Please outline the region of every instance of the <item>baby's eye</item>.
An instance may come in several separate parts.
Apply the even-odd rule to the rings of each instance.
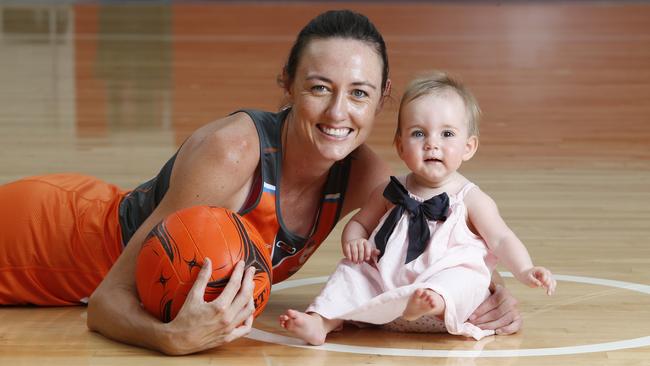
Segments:
[[[446,130],[448,131],[443,131],[442,136],[445,137],[451,137],[455,136],[454,132],[452,131]]]
[[[359,99],[364,98],[368,96],[368,93],[362,90],[358,89],[354,89],[352,92],[352,94],[354,97]]]
[[[424,137],[424,133],[423,132],[419,130],[416,130],[411,133],[412,138],[413,137],[420,138],[420,137]]]

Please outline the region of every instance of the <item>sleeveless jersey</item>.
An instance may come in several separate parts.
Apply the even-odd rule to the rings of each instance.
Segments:
[[[325,239],[338,222],[348,182],[350,166],[350,157],[335,163],[330,170],[321,197],[321,201],[315,224],[306,238],[291,232],[284,226],[279,206],[280,199],[278,185],[280,181],[282,157],[281,134],[282,128],[289,109],[276,113],[254,110],[242,110],[234,113],[244,112],[252,119],[259,135],[260,151],[260,168],[245,204],[239,213],[259,231],[271,255],[273,267],[273,283],[277,283],[286,279],[298,271]],[[167,191],[176,154],[163,167],[157,176],[141,185],[126,195],[120,204],[119,211],[123,242],[126,245],[141,223],[148,217]]]

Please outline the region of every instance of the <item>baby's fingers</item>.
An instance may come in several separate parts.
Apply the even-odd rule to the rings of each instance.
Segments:
[[[346,259],[351,260],[352,260],[352,254],[351,245],[349,244],[345,244],[343,249],[343,253]]]
[[[528,277],[528,285],[531,287],[539,287],[543,286],[542,282],[536,278],[535,274],[530,274]]]
[[[366,261],[369,261],[373,256],[374,250],[375,250],[370,242],[366,241],[364,244],[364,258],[362,258]]]
[[[551,272],[545,269],[542,269],[536,273],[536,276],[543,287],[547,290],[547,295],[551,295],[555,292],[556,282],[551,273]]]
[[[357,242],[353,251],[353,261],[354,263],[358,263],[362,262],[365,256],[364,251],[364,247],[362,243]]]
[[[552,295],[555,291],[557,284],[556,280],[551,276],[550,277],[545,285],[545,287],[547,290],[547,295]]]

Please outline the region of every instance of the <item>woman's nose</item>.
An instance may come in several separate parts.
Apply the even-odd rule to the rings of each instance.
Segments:
[[[345,120],[347,113],[347,104],[344,95],[340,94],[334,94],[332,98],[328,107],[328,113],[329,118],[333,121],[338,121]]]

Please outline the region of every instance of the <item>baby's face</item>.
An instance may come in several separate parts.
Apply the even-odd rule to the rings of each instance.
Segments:
[[[401,112],[401,131],[397,144],[398,154],[412,172],[428,182],[437,184],[443,182],[459,168],[463,161],[468,160],[475,153],[477,140],[475,136],[469,137],[467,123],[468,119],[463,99],[454,92],[443,92],[443,93],[423,95],[406,104]]]

